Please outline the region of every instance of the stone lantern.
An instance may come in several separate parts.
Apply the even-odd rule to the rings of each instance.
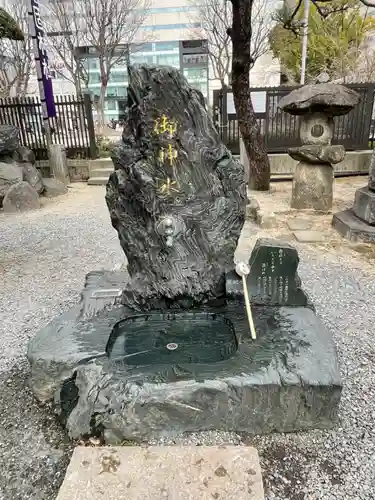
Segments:
[[[307,85],[294,90],[280,100],[279,107],[289,114],[301,116],[300,128],[299,132],[302,146],[290,148],[288,152],[291,157],[298,161],[293,181],[291,208],[300,209],[314,209],[318,211],[328,211],[332,208],[333,186],[333,170],[332,165],[340,162],[344,159],[345,153],[344,147],[340,145],[331,145],[334,126],[333,117],[346,114],[359,102],[359,96],[356,92],[341,85],[327,83],[321,84]]]

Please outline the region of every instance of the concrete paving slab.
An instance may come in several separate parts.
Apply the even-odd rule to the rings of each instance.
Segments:
[[[301,218],[293,218],[295,219],[290,219],[286,222],[288,226],[291,231],[301,231],[299,230],[305,231],[310,229],[312,225],[312,223],[310,220]]]
[[[257,449],[251,447],[227,446],[197,447],[158,446],[145,447],[77,447],[74,452],[63,483],[56,500],[214,500],[264,500],[264,495]]]
[[[323,242],[325,240],[324,233],[317,231],[307,231],[309,230],[304,231],[300,230],[302,231],[294,231],[293,234],[296,239],[300,242],[305,243],[319,242]]]

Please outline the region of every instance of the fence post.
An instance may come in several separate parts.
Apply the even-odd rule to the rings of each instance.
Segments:
[[[85,116],[87,121],[89,141],[89,153],[91,159],[95,159],[98,157],[97,150],[95,134],[94,123],[93,119],[92,106],[91,95],[85,92],[83,95],[84,108],[85,112]]]

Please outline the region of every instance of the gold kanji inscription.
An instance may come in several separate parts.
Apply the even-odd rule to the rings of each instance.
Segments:
[[[177,131],[177,122],[174,120],[169,120],[167,116],[164,113],[159,119],[159,117],[155,119],[154,124],[154,133],[158,135],[163,134],[166,132],[169,132],[169,137],[172,138],[175,134]]]

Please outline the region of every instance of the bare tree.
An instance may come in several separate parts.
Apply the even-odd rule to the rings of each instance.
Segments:
[[[100,77],[101,83],[99,98],[97,104],[99,128],[104,127],[104,105],[106,92],[111,72],[114,66],[122,62],[128,62],[129,58],[129,47],[135,40],[139,29],[143,23],[146,15],[148,5],[142,0],[81,0],[82,14],[85,19],[86,31],[84,36],[88,45],[94,48],[99,62]]]
[[[231,70],[232,48],[231,39],[228,30],[232,23],[232,4],[227,0],[191,0],[194,10],[190,15],[192,23],[199,21],[202,25],[202,29],[191,28],[191,38],[203,38],[208,40],[208,53],[213,73],[213,80],[219,80],[222,88],[228,87]],[[256,60],[268,51],[268,39],[271,27],[271,23],[272,0],[255,0],[252,13],[253,18],[252,37],[250,45],[251,67],[255,64]]]
[[[21,30],[25,35],[22,40],[17,41],[6,39],[0,39],[0,46],[1,61],[0,72],[0,92],[2,97],[7,97],[12,94],[18,97],[24,97],[28,90],[30,75],[34,64],[32,54],[31,38],[28,36],[27,13],[28,10],[25,2],[14,0],[13,4],[10,6],[14,20],[16,21]]]
[[[49,7],[54,21],[49,35],[49,39],[57,58],[63,62],[68,74],[68,78],[75,86],[79,94],[82,84],[86,86],[88,82],[87,59],[77,56],[77,46],[88,46],[93,49],[94,57],[99,61],[100,85],[99,97],[95,103],[98,114],[98,123],[101,130],[104,125],[104,110],[105,98],[108,84],[113,67],[122,63],[127,63],[129,56],[129,47],[135,40],[138,32],[147,14],[149,0],[81,0],[77,2],[63,2],[59,0],[50,0]],[[61,70],[57,69],[58,73],[64,74]]]
[[[77,57],[77,47],[83,44],[83,38],[86,30],[85,25],[85,20],[82,16],[81,2],[66,2],[59,0],[50,0],[47,6],[47,14],[44,18],[52,57],[51,66],[57,74],[71,82],[74,86],[77,94],[81,94],[82,85],[86,88],[88,81],[88,75],[86,67],[83,60]]]

